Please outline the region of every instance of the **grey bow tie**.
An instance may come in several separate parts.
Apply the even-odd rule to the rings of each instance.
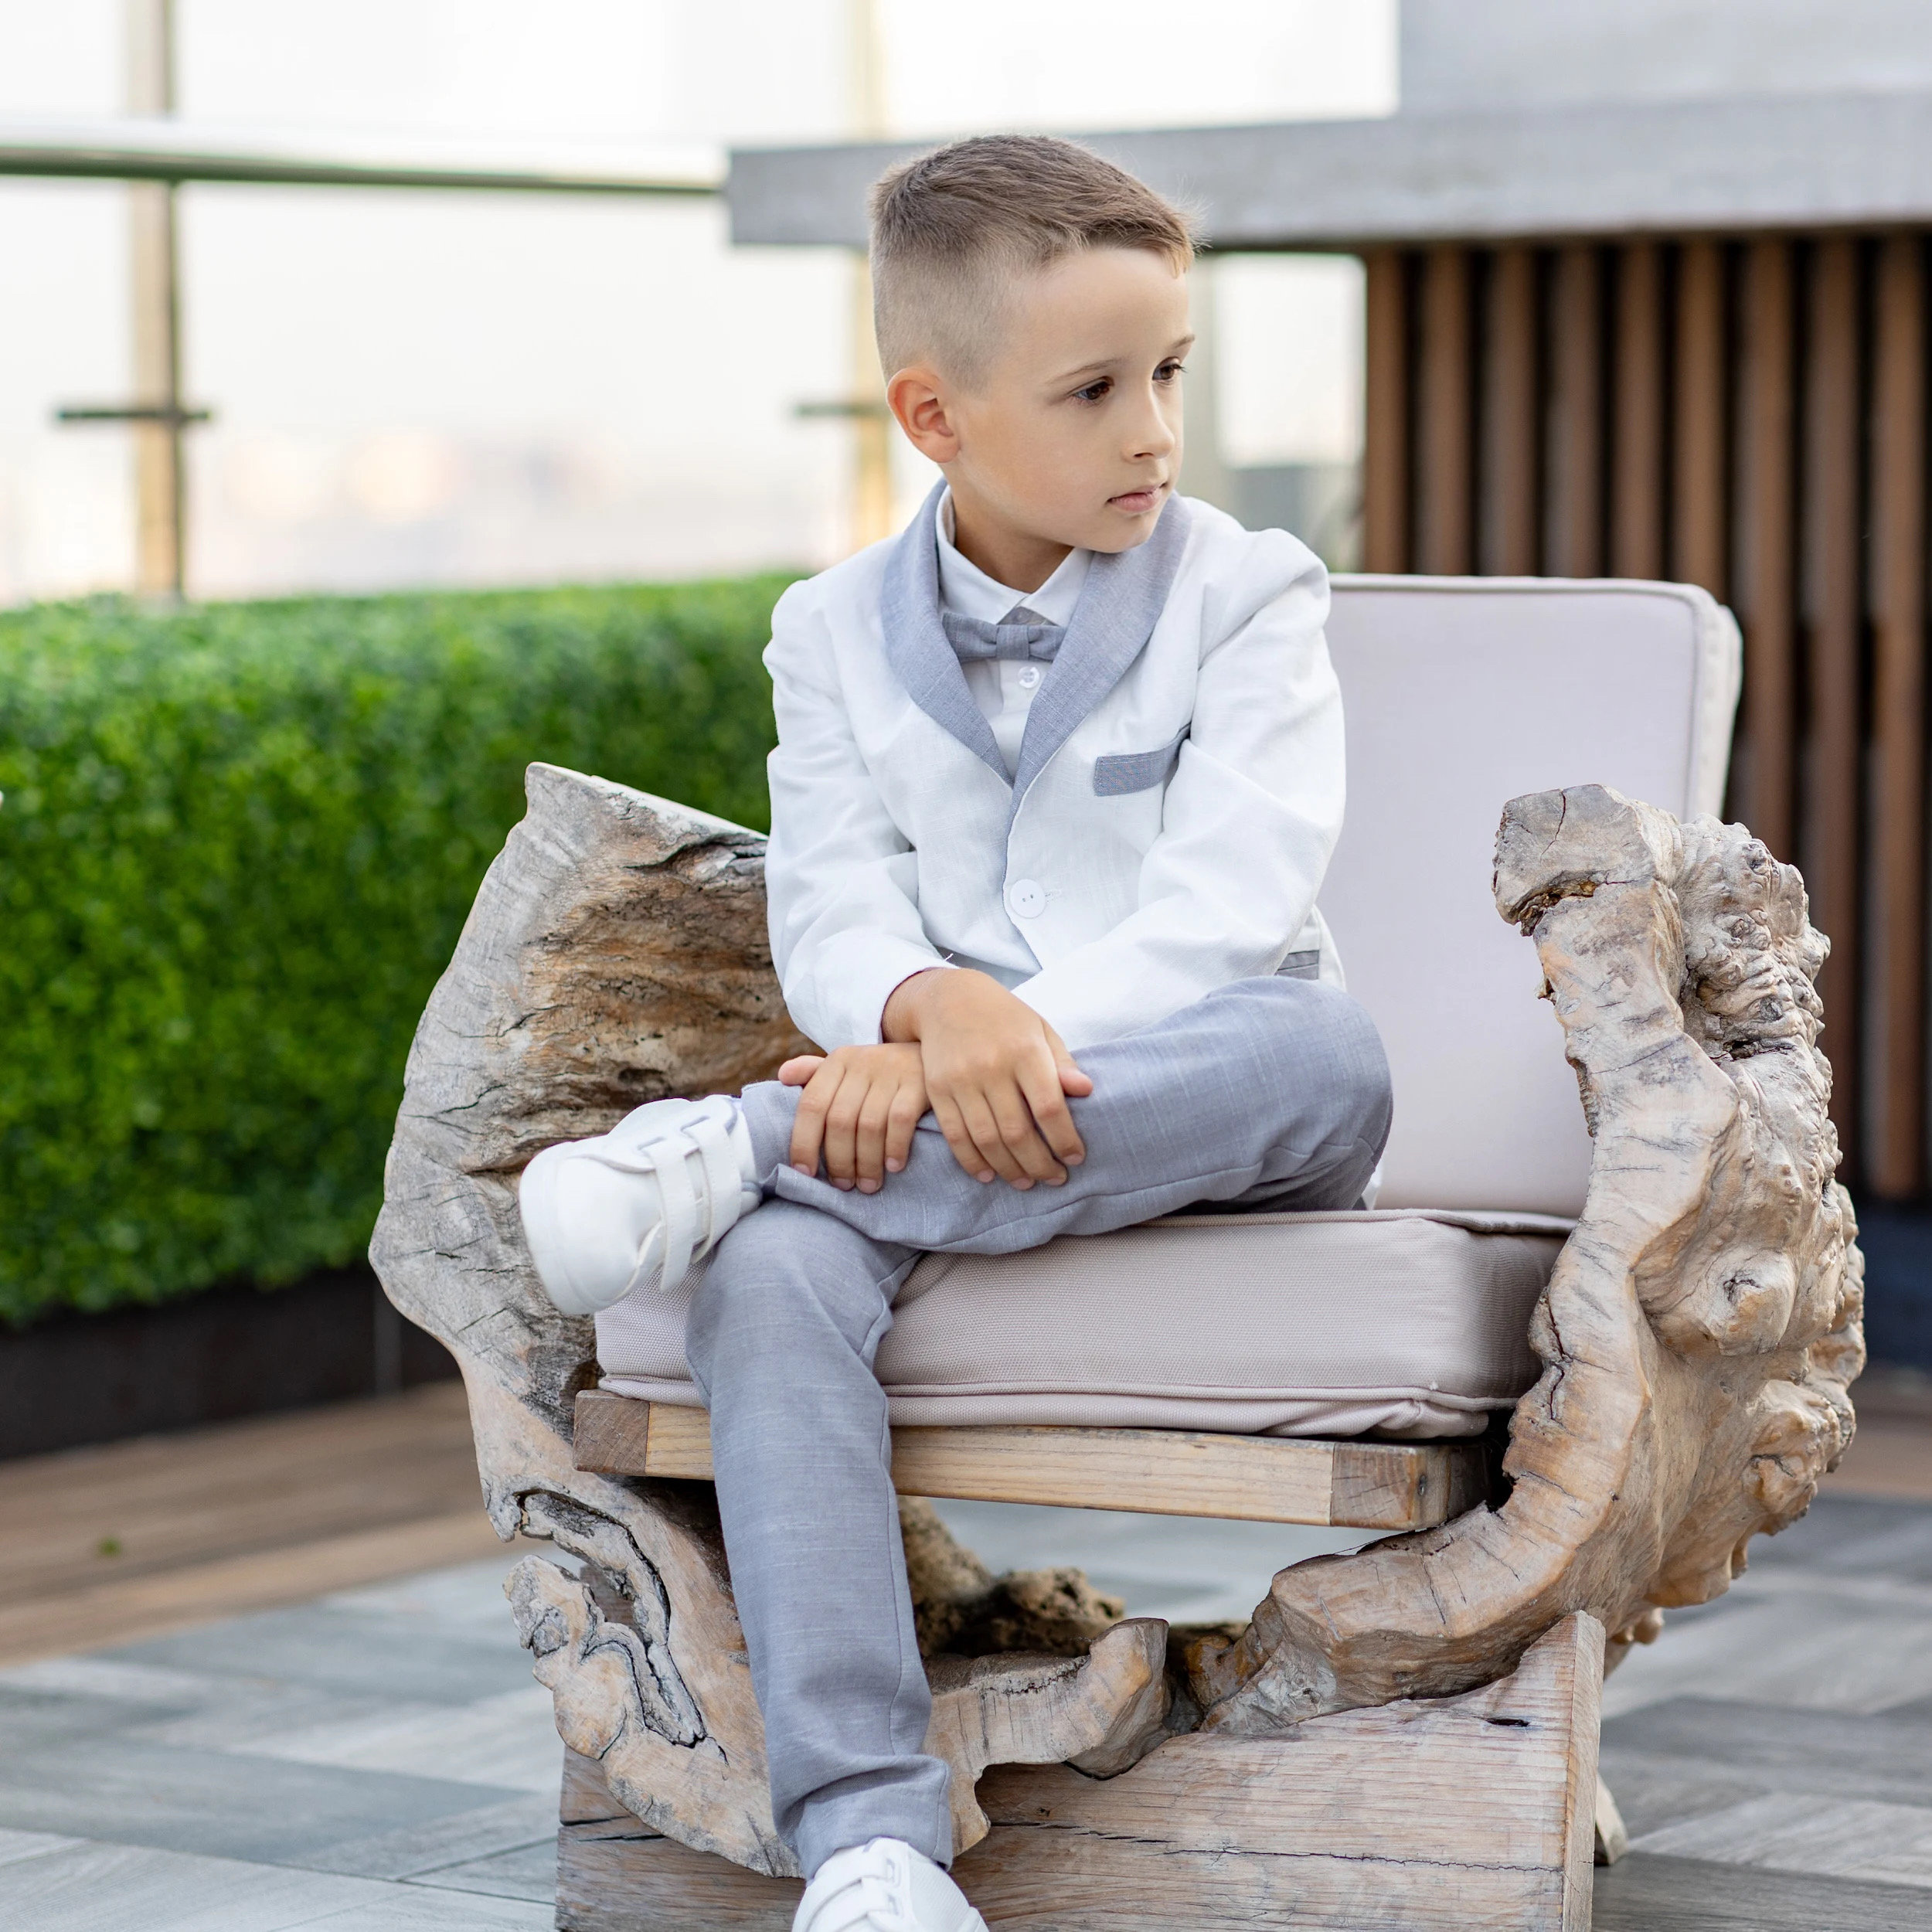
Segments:
[[[1022,604],[1015,607],[998,624],[944,611],[940,614],[944,632],[961,665],[992,660],[1053,662],[1064,637],[1066,627],[1049,623]]]

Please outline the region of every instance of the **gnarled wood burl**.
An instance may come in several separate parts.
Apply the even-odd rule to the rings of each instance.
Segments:
[[[1167,1925],[1584,1926],[1600,1668],[1658,1631],[1662,1610],[1720,1594],[1749,1542],[1800,1514],[1853,1427],[1846,1387],[1862,1364],[1859,1263],[1836,1158],[1813,980],[1825,954],[1798,876],[1740,827],[1675,819],[1596,786],[1512,801],[1498,838],[1496,903],[1536,942],[1595,1144],[1587,1204],[1536,1315],[1532,1339],[1546,1370],[1515,1411],[1504,1494],[1443,1526],[1284,1570],[1238,1635],[1124,1621],[1074,1572],[992,1579],[921,1505],[908,1504],[909,1556],[937,1696],[930,1744],[953,1764],[961,1876],[995,1924],[1066,1927],[1120,1924],[1123,1909]],[[602,1130],[646,1099],[737,1088],[801,1049],[770,971],[757,835],[602,781],[535,765],[526,817],[492,869],[416,1039],[372,1255],[392,1300],[456,1353],[468,1383],[487,1508],[500,1533],[549,1538],[582,1572],[526,1558],[509,1593],[575,1767],[566,1791],[563,1922],[585,1929],[787,1923],[793,1863],[771,1826],[761,1735],[708,1487],[580,1471],[572,1451],[573,1401],[596,1379],[591,1324],[557,1315],[539,1290],[519,1237],[515,1177],[542,1145]]]

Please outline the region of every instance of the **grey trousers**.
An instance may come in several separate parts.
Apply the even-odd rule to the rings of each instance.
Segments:
[[[921,1123],[906,1168],[869,1196],[800,1175],[786,1159],[798,1092],[771,1083],[747,1088],[743,1103],[767,1199],[726,1235],[713,1256],[689,1320],[687,1359],[710,1409],[716,1489],[733,1589],[765,1725],[774,1818],[808,1875],[833,1852],[883,1835],[903,1839],[944,1864],[952,1855],[947,1767],[922,1750],[931,1701],[916,1640],[889,1468],[888,1407],[872,1367],[900,1288],[921,1251],[1004,1253],[1036,1247],[1060,1234],[1097,1234],[1209,1202],[1277,1210],[1345,1209],[1359,1202],[1386,1141],[1391,1117],[1388,1068],[1371,1021],[1348,995],[1311,981],[1275,978],[1233,983],[1153,1027],[1078,1054],[1095,1091],[1070,1104],[1087,1155],[1062,1187],[982,1184],[961,1170],[931,1115]]]

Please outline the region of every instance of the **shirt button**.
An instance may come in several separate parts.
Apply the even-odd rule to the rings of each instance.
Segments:
[[[1039,668],[1033,664],[1027,664],[1019,671],[1017,682],[1022,689],[1030,691],[1039,683],[1042,674]]]
[[[1007,897],[1010,909],[1018,917],[1030,919],[1038,917],[1045,909],[1047,896],[1043,886],[1029,879],[1012,882],[1008,889]]]

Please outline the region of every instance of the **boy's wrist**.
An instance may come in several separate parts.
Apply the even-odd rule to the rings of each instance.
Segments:
[[[939,982],[956,969],[944,964],[922,970],[900,981],[887,998],[879,1024],[881,1043],[887,1044],[917,1044]]]

